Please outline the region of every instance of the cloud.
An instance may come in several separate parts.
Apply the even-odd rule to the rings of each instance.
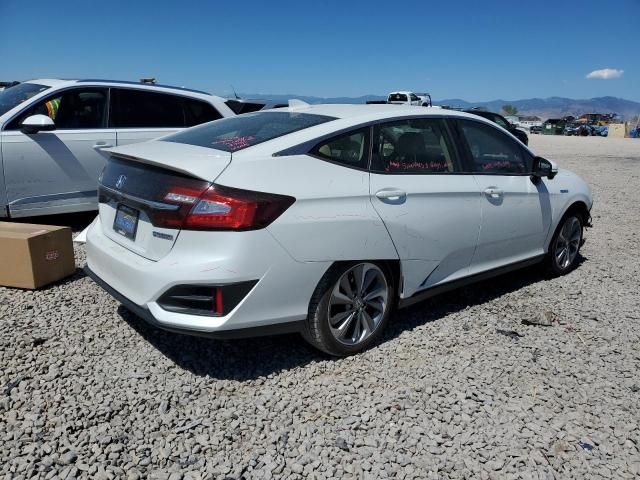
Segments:
[[[625,70],[617,69],[606,68],[604,69],[595,70],[586,75],[586,79],[601,79],[605,80],[618,78],[622,76]]]

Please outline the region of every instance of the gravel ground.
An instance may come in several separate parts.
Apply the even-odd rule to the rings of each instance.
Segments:
[[[640,474],[640,297],[638,293],[640,237],[640,140],[531,136],[533,149],[582,175],[594,188],[594,228],[588,231],[580,268],[563,278],[549,280],[534,268],[452,292],[398,313],[382,344],[363,354],[340,360],[326,358],[293,336],[224,342],[181,336],[152,329],[123,308],[80,273],[62,283],[37,292],[0,288],[0,478],[213,478],[236,479],[300,478],[555,479],[638,478]],[[527,326],[521,322],[543,316],[552,326]],[[77,266],[84,265],[83,246],[77,247]]]

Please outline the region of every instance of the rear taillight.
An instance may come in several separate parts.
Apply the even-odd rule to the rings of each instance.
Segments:
[[[243,190],[214,185],[204,192],[185,219],[181,228],[195,230],[253,230],[263,228],[270,224],[295,202],[295,197]]]
[[[215,185],[211,186],[205,190],[199,185],[193,188],[182,185],[180,187],[170,188],[164,196],[162,203],[176,208],[155,209],[149,216],[154,226],[165,228],[195,230],[253,230],[266,227],[285,211],[289,206],[295,202],[295,198],[288,196],[249,191]]]

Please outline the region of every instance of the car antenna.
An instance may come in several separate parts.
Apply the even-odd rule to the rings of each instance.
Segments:
[[[145,84],[155,84],[156,82],[156,78],[154,77],[146,77],[140,79],[140,83]]]
[[[241,99],[237,94],[234,87],[232,86],[234,85],[230,85],[234,95],[235,99],[239,100],[240,99]]]

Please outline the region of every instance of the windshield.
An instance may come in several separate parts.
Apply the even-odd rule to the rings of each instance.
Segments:
[[[175,142],[211,148],[228,152],[233,152],[335,119],[329,116],[292,112],[256,112],[218,120],[185,130],[161,139],[164,141]]]
[[[8,88],[0,92],[0,115],[2,115],[18,105],[39,93],[51,87],[43,85],[30,83],[23,83]]]

